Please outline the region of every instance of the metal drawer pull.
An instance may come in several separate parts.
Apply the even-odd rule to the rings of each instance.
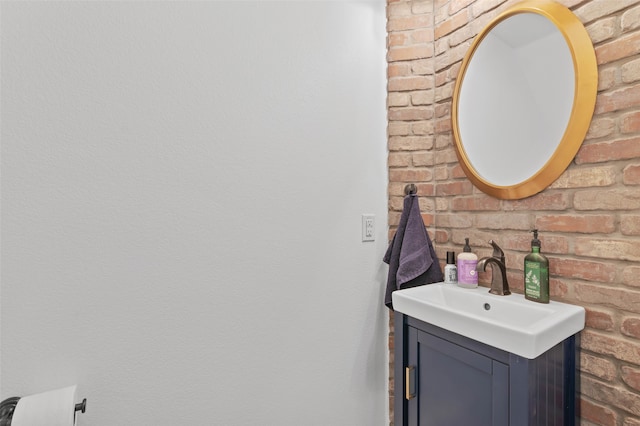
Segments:
[[[408,400],[415,398],[416,394],[415,367],[415,366],[409,366],[405,368],[405,398]]]

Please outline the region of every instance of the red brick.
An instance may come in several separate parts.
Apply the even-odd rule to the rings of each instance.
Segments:
[[[617,359],[635,364],[640,364],[640,342],[635,341],[631,341],[610,335],[585,329],[581,334],[581,348],[605,355],[613,356]]]
[[[640,426],[640,418],[633,418],[629,417],[625,419],[624,418],[623,426]]]
[[[474,196],[470,197],[458,197],[454,198],[451,202],[451,208],[456,211],[460,210],[462,211],[475,210],[473,211],[494,210],[499,210],[501,205],[500,200],[499,200],[485,196]]]
[[[569,251],[569,240],[564,236],[551,234],[540,237],[543,252],[549,254],[567,254]],[[527,234],[526,238],[530,240],[532,238],[531,234]],[[526,246],[526,250],[530,252],[530,244]]]
[[[435,80],[435,86],[441,86],[445,84],[450,81],[452,81],[448,78],[448,74],[447,70],[445,70],[440,72],[436,73]]]
[[[636,313],[640,314],[640,292],[622,287],[616,287],[594,284],[574,283],[574,291],[577,301],[583,303],[592,303],[624,310],[632,313]],[[637,360],[640,362],[640,358]]]
[[[448,117],[439,119],[436,120],[435,131],[437,133],[447,133],[451,131],[451,119]]]
[[[471,215],[466,213],[457,213],[453,214],[443,213],[436,216],[436,224],[438,227],[455,228],[469,228],[473,225],[473,220]]]
[[[462,195],[470,195],[473,191],[473,185],[468,181],[453,181],[453,182],[437,184],[436,189],[436,196]]]
[[[598,94],[595,109],[595,114],[599,114],[631,108],[640,105],[640,85],[631,86],[608,92]]]
[[[395,18],[410,17],[412,14],[410,5],[406,1],[398,2],[393,0],[389,0],[387,10],[387,18]]]
[[[437,102],[441,102],[450,101],[452,97],[454,89],[454,82],[449,82],[444,85],[436,87],[434,100]],[[450,116],[447,121],[451,121]]]
[[[409,77],[401,77],[393,78],[389,79],[388,86],[388,92],[408,91],[419,90],[423,90],[431,88],[432,82],[429,78],[426,78],[422,76],[413,76]]]
[[[600,67],[598,75],[598,91],[603,92],[612,89],[617,83],[617,76],[619,72],[619,66],[610,66],[608,67]]]
[[[404,136],[409,134],[411,128],[409,123],[397,122],[389,123],[387,127],[387,132],[389,136]]]
[[[626,215],[621,217],[620,228],[622,234],[625,235],[635,236],[640,235],[640,215]]]
[[[389,182],[388,188],[388,192],[390,196],[405,197],[404,190],[406,183],[402,182]]]
[[[570,207],[570,201],[569,194],[562,192],[557,192],[553,193],[547,192],[542,192],[531,197],[519,200],[510,200],[504,202],[504,208],[506,211],[515,210],[525,210],[529,211],[534,210],[564,210]]]
[[[621,22],[622,30],[625,31],[638,28],[640,27],[640,6],[637,6],[627,11],[622,15]]]
[[[436,79],[433,75],[433,70],[434,62],[432,58],[422,59],[412,61],[411,66],[411,70],[414,75],[424,75],[424,78],[428,78],[432,86]]]
[[[411,37],[411,41],[415,44],[419,44],[430,43],[434,41],[434,34],[433,29],[430,28],[426,29],[418,29],[414,30],[410,33]]]
[[[438,181],[445,181],[449,178],[449,174],[447,166],[436,166],[435,169],[435,179]]]
[[[412,156],[412,164],[417,167],[432,166],[434,161],[434,152],[414,152]]]
[[[448,13],[450,14],[454,14],[463,8],[467,7],[468,6],[476,0],[451,0],[449,3],[449,8]]]
[[[576,188],[602,186],[610,186],[616,182],[617,169],[613,166],[606,166],[604,167],[585,167],[570,169],[566,170],[557,180],[550,185],[550,188]]]
[[[472,16],[477,17],[481,15],[499,5],[505,1],[503,0],[485,0],[483,1],[476,1],[472,6]]]
[[[391,169],[389,172],[389,178],[395,181],[410,183],[419,182],[426,182],[432,180],[432,173],[430,170],[420,169],[419,170],[413,169]]]
[[[389,63],[387,69],[387,76],[390,80],[395,77],[404,77],[409,76],[411,71],[409,63]]]
[[[406,150],[410,151],[421,150],[426,150],[430,149],[433,145],[433,139],[426,137],[412,137],[394,136],[390,136],[388,142],[388,146],[389,150],[394,151],[402,151]]]
[[[640,164],[633,164],[625,167],[623,171],[623,183],[627,185],[640,185]]]
[[[601,262],[578,259],[554,259],[549,266],[550,274],[571,278],[581,279],[598,282],[609,283],[614,282],[616,275],[616,267],[609,262]]]
[[[624,382],[630,387],[636,390],[636,391],[640,391],[640,369],[627,366],[621,366],[621,375]]]
[[[388,113],[388,117],[389,121],[408,121],[427,120],[432,118],[434,113],[433,109],[429,108],[419,107],[407,107],[405,108],[394,108],[390,109]]]
[[[433,120],[426,121],[416,122],[411,123],[411,130],[414,135],[434,135],[434,125]]]
[[[432,183],[422,183],[416,182],[416,185],[418,189],[418,194],[421,195],[421,198],[428,197],[433,197],[435,194],[435,185]]]
[[[608,142],[595,143],[583,145],[579,151],[575,159],[577,164],[591,163],[612,161],[626,159],[640,158],[640,137],[633,137],[635,138],[620,139]]]
[[[466,53],[471,45],[471,39],[454,47],[451,47],[441,54],[435,57],[435,62],[434,66],[436,72],[443,70],[453,65],[457,62],[462,61]]]
[[[615,426],[617,421],[616,413],[610,409],[604,406],[595,404],[589,401],[582,399],[580,402],[580,415],[582,419],[592,422],[598,425],[607,426]]]
[[[390,152],[388,156],[388,167],[406,167],[411,165],[411,154],[407,152]]]
[[[622,279],[622,283],[628,286],[633,287],[640,287],[640,266],[628,266],[623,270]]]
[[[444,102],[446,103],[441,103],[436,105],[435,109],[435,113],[436,117],[447,117],[448,120],[450,120],[451,115],[451,102]]]
[[[434,221],[434,215],[432,214],[428,214],[422,213],[421,215],[424,223],[426,227],[429,227],[433,225]]]
[[[429,106],[433,108],[432,106],[434,102],[434,90],[425,90],[423,91],[417,91],[411,92],[411,99],[412,105],[416,106],[421,105]]]
[[[467,24],[469,20],[469,16],[468,9],[464,9],[455,15],[450,17],[445,21],[439,24],[435,28],[435,39],[438,39]]]
[[[442,244],[446,244],[449,240],[449,235],[447,231],[437,229],[435,235],[435,240],[434,238],[435,243]]]
[[[449,202],[449,198],[442,197],[438,197],[437,199],[436,197],[436,209],[438,212],[442,212],[449,211],[450,209]]]
[[[637,416],[640,415],[640,399],[637,394],[621,387],[601,382],[585,375],[581,375],[581,393],[593,400],[599,401],[603,404],[616,408],[621,409],[626,412]],[[616,426],[615,420],[614,423],[601,423],[604,425]]]
[[[407,92],[393,92],[388,94],[387,99],[387,107],[404,107],[409,106],[410,100],[410,94]]]
[[[536,228],[542,231],[567,232],[590,233],[588,234],[599,233],[610,233],[615,231],[615,217],[612,215],[583,215],[565,214],[563,215],[547,215],[539,216],[536,220]]]
[[[586,308],[586,326],[592,328],[605,331],[613,331],[614,327],[614,321],[610,312],[596,309],[594,308]]]
[[[620,119],[620,131],[623,133],[635,133],[640,132],[640,111],[636,111],[634,112],[622,115]]]
[[[429,197],[423,196],[418,199],[421,212],[429,212],[430,215],[435,209],[435,200],[433,197]]]
[[[461,164],[456,164],[452,167],[451,176],[451,177],[455,179],[458,178],[462,178],[466,176],[464,172],[464,171],[460,165]]]
[[[398,47],[394,47],[389,50],[387,58],[389,62],[404,61],[432,57],[433,55],[433,47],[430,43],[425,45],[415,46]]]
[[[623,210],[634,210],[640,208],[640,192],[636,189],[629,189],[625,188],[619,189],[616,188],[612,189],[599,189],[578,191],[574,195],[574,208],[577,210],[606,210],[610,211]]]
[[[593,43],[595,44],[610,39],[615,35],[617,30],[618,30],[617,19],[616,17],[610,17],[603,19],[599,20],[590,25],[586,28]]]
[[[482,229],[511,229],[524,231],[526,232],[533,228],[529,213],[515,213],[509,212],[507,213],[501,213],[475,214],[475,227]]]
[[[410,39],[409,32],[398,32],[389,34],[388,39],[387,46],[390,47],[404,46],[408,44]]]
[[[640,59],[638,59],[625,63],[621,68],[621,79],[623,83],[631,83],[640,80]]]
[[[451,165],[458,162],[458,158],[452,144],[452,137],[450,133],[446,134],[435,134],[436,141],[435,146],[438,150],[439,148],[438,154],[436,157],[436,164],[444,164]],[[466,175],[461,176],[466,178]]]
[[[606,239],[584,238],[575,238],[574,245],[575,254],[579,256],[584,256],[603,259],[634,261],[640,261],[640,244],[631,239]]]
[[[595,116],[592,121],[585,139],[594,139],[603,137],[611,135],[615,130],[616,123],[614,119],[610,117],[601,117]]]
[[[617,370],[615,364],[609,360],[581,352],[580,355],[580,365],[581,371],[583,371],[598,377],[607,381],[611,381],[615,379],[617,375]]]
[[[509,284],[510,290],[515,293],[520,293],[521,295],[524,291],[523,279],[523,275],[521,271],[515,272],[511,271],[507,271],[507,276]],[[550,291],[554,286],[550,281]],[[555,297],[555,294],[550,294],[550,296]]]
[[[621,328],[621,332],[625,335],[636,338],[640,339],[640,318],[636,317],[629,317],[624,319]]]
[[[410,16],[406,16],[390,17],[387,24],[387,30],[390,32],[395,31],[399,31],[417,29],[428,27],[432,27],[432,19],[433,19],[431,15],[414,15]]]
[[[395,197],[390,197],[388,204],[389,209],[395,211],[399,212],[402,211],[403,207],[403,197],[399,196],[393,196]]]
[[[624,58],[630,57],[636,54],[640,53],[640,32],[635,32],[616,39],[608,43],[599,46],[595,48],[597,62],[599,65],[609,63]]]

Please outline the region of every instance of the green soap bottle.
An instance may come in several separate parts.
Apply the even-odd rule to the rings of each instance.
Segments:
[[[531,243],[531,253],[526,256],[524,260],[524,290],[526,299],[541,303],[549,303],[549,263],[547,257],[540,253],[541,244],[538,238],[538,229],[532,230],[534,237]]]

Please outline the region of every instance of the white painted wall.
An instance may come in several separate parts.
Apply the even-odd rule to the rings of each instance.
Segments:
[[[323,425],[387,425],[387,313],[382,301],[387,268],[380,262],[387,245],[385,71],[385,4],[378,0],[333,2],[1,2],[2,134],[1,397],[30,394],[75,383],[89,404],[78,425]],[[377,214],[377,242],[361,243],[361,216],[364,212]]]

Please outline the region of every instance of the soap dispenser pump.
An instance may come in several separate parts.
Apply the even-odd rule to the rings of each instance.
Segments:
[[[531,252],[524,258],[524,282],[525,298],[534,301],[541,303],[549,303],[549,263],[547,257],[540,253],[541,248],[541,244],[538,238],[538,229],[532,229],[533,237],[531,244]]]

